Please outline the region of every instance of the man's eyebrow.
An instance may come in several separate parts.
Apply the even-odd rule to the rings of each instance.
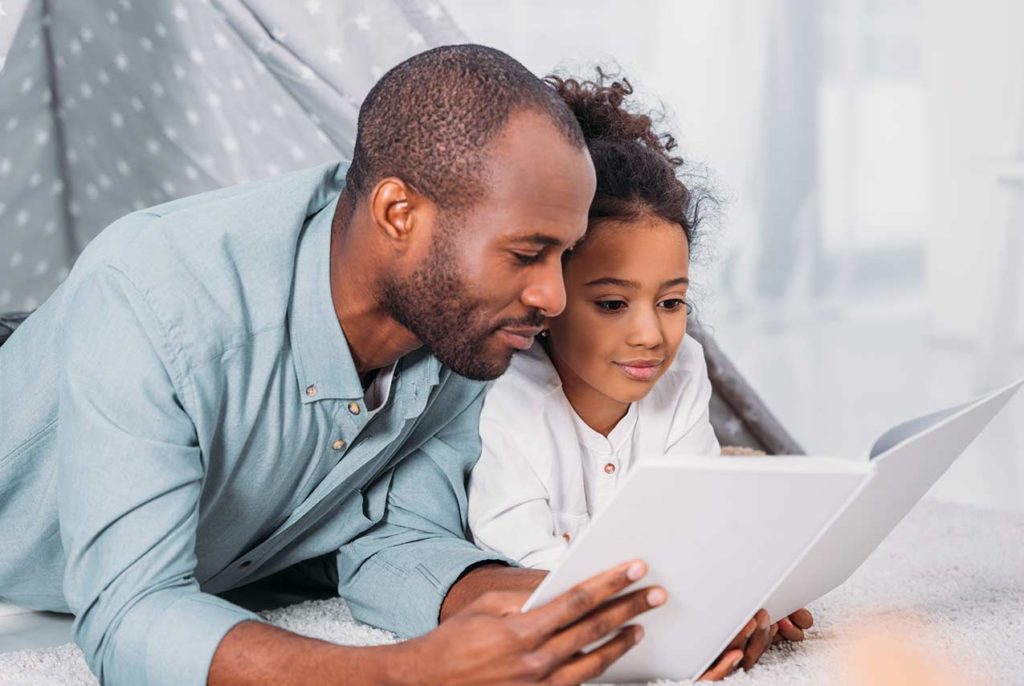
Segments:
[[[530,243],[543,246],[556,247],[564,247],[563,241],[557,237],[541,233],[535,233],[527,235],[517,236],[512,240],[518,243]]]
[[[679,285],[689,285],[689,279],[686,277],[678,277],[680,278],[671,279],[663,282],[662,287],[663,289]]]

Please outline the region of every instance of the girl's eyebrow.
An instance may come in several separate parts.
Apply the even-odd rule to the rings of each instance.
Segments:
[[[610,277],[603,277],[586,282],[585,287],[601,285],[608,285],[617,286],[625,288],[640,289],[640,284],[634,281]],[[662,289],[678,285],[689,284],[689,279],[686,277],[673,278],[662,283]]]

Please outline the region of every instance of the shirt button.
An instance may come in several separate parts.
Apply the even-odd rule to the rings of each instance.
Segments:
[[[251,565],[253,561],[249,560],[246,560],[241,563],[238,568],[241,569],[245,569]]]
[[[306,395],[311,398],[317,396],[317,387],[314,385],[309,385],[305,390]]]
[[[567,531],[566,533],[563,533],[561,537],[563,538],[566,543],[570,542],[570,535]]]
[[[604,472],[610,475],[616,473],[616,468],[615,464],[611,463],[606,463],[604,466]]]
[[[338,439],[333,442],[331,447],[335,451],[339,451],[346,447],[346,442],[342,439]]]
[[[350,402],[348,405],[348,409],[351,414],[355,415],[359,415],[361,411],[359,404],[355,402]]]

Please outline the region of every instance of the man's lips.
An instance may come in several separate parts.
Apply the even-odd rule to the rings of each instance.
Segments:
[[[522,350],[530,348],[533,343],[534,338],[542,331],[542,327],[521,327],[517,328],[507,327],[502,327],[497,332],[513,347]]]
[[[613,363],[618,366],[629,378],[640,381],[648,381],[654,378],[663,364],[663,360],[641,360],[639,359]]]

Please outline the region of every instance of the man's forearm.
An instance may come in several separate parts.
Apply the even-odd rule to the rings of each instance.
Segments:
[[[259,684],[292,685],[333,685],[356,686],[393,683],[389,669],[398,646],[355,647],[341,646],[301,636],[276,627],[256,622],[242,622],[230,630],[216,650],[208,676],[208,686],[247,686]]]
[[[458,612],[485,593],[491,591],[521,591],[532,592],[546,576],[547,572],[540,570],[518,568],[500,564],[485,564],[473,568],[464,574],[451,587],[442,604],[439,618],[442,622]]]

